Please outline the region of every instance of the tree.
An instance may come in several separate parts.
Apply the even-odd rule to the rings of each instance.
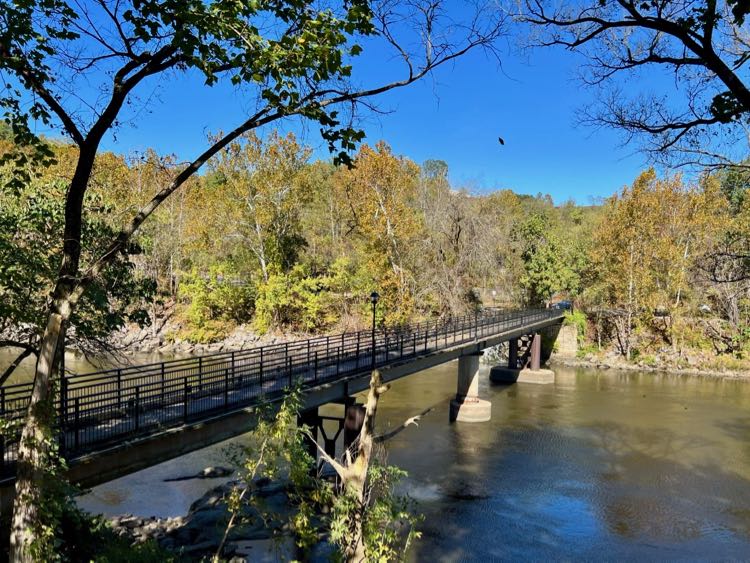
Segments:
[[[750,6],[745,0],[589,0],[559,3],[545,0],[524,0],[524,19],[540,27],[542,32],[537,42],[544,46],[557,45],[583,53],[589,61],[584,74],[585,83],[601,88],[603,95],[598,109],[583,111],[586,121],[618,127],[626,133],[628,140],[637,136],[645,141],[645,147],[654,157],[682,164],[689,163],[711,166],[721,166],[738,162],[746,155],[736,152],[737,143],[746,144],[745,126],[750,115],[750,40],[747,24]],[[672,78],[665,81],[671,91],[662,94],[635,88],[644,72],[653,68]],[[640,80],[651,88],[656,82]],[[671,94],[676,87],[678,96]]]
[[[374,149],[366,145],[362,147],[354,160],[354,168],[341,170],[334,180],[340,183],[341,191],[345,192],[350,209],[353,228],[362,242],[367,268],[378,290],[384,297],[384,306],[388,311],[388,322],[402,322],[413,309],[413,273],[409,270],[410,261],[408,255],[414,247],[415,238],[420,226],[420,218],[415,209],[418,168],[413,162],[393,154],[390,148],[383,142],[379,142]]]
[[[24,359],[39,354],[39,343],[42,337],[49,290],[54,281],[61,250],[57,244],[64,221],[63,196],[65,185],[58,177],[66,172],[57,167],[35,172],[34,180],[20,193],[0,193],[0,346],[19,350],[18,356],[0,373],[0,385],[4,384]],[[111,349],[107,341],[110,334],[128,321],[144,325],[149,321],[144,302],[154,294],[152,280],[136,271],[131,259],[141,251],[137,245],[130,245],[104,269],[69,320],[68,342],[86,353],[105,353]],[[100,161],[108,159],[104,154],[95,167],[96,187],[86,197],[87,212],[83,218],[84,245],[81,256],[84,263],[97,255],[116,233],[116,212],[102,186],[116,180],[126,166],[120,161],[109,167]],[[59,146],[53,150],[64,161],[64,153],[71,152],[71,147]]]
[[[3,0],[0,27],[0,72],[7,87],[0,101],[19,149],[4,158],[15,163],[16,185],[23,185],[28,159],[48,164],[52,156],[47,146],[33,132],[35,123],[59,129],[78,147],[74,170],[64,195],[65,225],[60,237],[61,261],[51,295],[29,409],[20,444],[11,543],[11,559],[19,561],[47,555],[51,547],[44,542],[43,502],[46,470],[57,465],[52,456],[54,382],[59,378],[66,328],[78,304],[106,267],[126,249],[132,236],[157,208],[201,169],[208,160],[246,132],[295,115],[319,124],[330,149],[343,161],[363,133],[339,113],[341,104],[357,107],[358,101],[410,83],[477,47],[490,48],[501,32],[501,19],[480,9],[482,17],[471,18],[466,26],[455,26],[433,2],[416,10],[389,3],[372,7],[363,0],[356,0],[319,9],[295,0],[282,2],[168,1],[111,2],[102,0],[85,5],[58,0],[33,0],[20,4]],[[253,115],[243,116],[235,127],[215,140],[188,164],[181,167],[123,227],[104,252],[81,268],[84,206],[100,144],[107,134],[136,116],[129,108],[138,92],[156,77],[189,72],[202,77],[207,86],[225,82],[246,88]],[[351,59],[362,51],[359,40],[376,34],[399,53],[407,74],[392,81],[359,90],[350,86]],[[412,52],[400,38],[415,25],[428,48]]]
[[[269,270],[288,271],[297,261],[298,255],[306,243],[301,231],[301,211],[310,201],[310,189],[304,174],[310,150],[300,147],[292,133],[282,138],[274,131],[266,142],[253,134],[245,135],[241,142],[235,141],[217,155],[210,167],[218,179],[213,189],[217,205],[215,217],[208,225],[213,237],[220,236],[230,239],[236,247],[251,250],[265,283],[269,278]]]
[[[483,283],[487,276],[495,273],[495,228],[498,210],[487,211],[483,206],[482,198],[473,196],[465,190],[452,190],[447,178],[448,168],[442,161],[426,161],[423,166],[418,191],[419,209],[424,223],[415,270],[417,293],[421,299],[429,303],[433,311],[455,315],[465,314],[475,303],[474,289]]]
[[[708,246],[698,263],[699,273],[698,280],[705,288],[705,296],[722,316],[725,323],[707,323],[706,327],[717,351],[741,355],[750,341],[750,200],[747,196],[748,174],[744,171],[735,169],[722,171],[713,177],[707,177],[704,181],[716,183],[726,199],[725,208],[716,216],[714,235],[708,241]]]
[[[707,249],[717,214],[716,202],[720,201],[715,184],[685,186],[680,175],[659,179],[653,169],[641,174],[632,185],[609,199],[594,235],[591,251],[593,290],[599,294],[608,308],[614,326],[620,352],[629,360],[634,346],[634,330],[639,327],[647,327],[660,332],[668,344],[675,344],[673,329],[675,320],[683,313],[692,284],[693,266]]]
[[[523,265],[523,272],[520,278],[520,285],[527,291],[526,302],[535,306],[546,305],[555,294],[561,292],[577,293],[580,285],[580,255],[572,244],[563,244],[555,233],[547,213],[537,213],[529,216],[518,224],[512,233],[513,239],[520,245],[520,255]]]

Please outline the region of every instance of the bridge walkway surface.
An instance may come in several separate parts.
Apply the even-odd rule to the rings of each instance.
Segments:
[[[562,321],[563,313],[558,310],[504,310],[489,308],[474,314],[448,320],[433,320],[396,328],[346,333],[144,365],[134,365],[66,377],[61,383],[55,404],[61,451],[71,466],[83,458],[88,462],[99,453],[116,450],[176,429],[225,418],[265,402],[278,401],[290,386],[299,385],[307,396],[343,381],[345,392],[350,392],[348,382],[360,380],[355,392],[365,387],[362,383],[373,367],[385,370],[408,364],[395,378],[453,359],[466,347],[484,348],[530,330],[537,330]],[[23,383],[0,388],[0,418],[15,425],[15,430],[0,437],[0,484],[12,482],[21,426],[26,414],[33,383]],[[87,480],[92,484],[114,474],[110,471],[101,474],[99,479]],[[223,431],[216,439],[223,439],[233,432]],[[420,364],[420,359],[431,358],[435,361]],[[327,401],[323,392],[317,405]],[[234,436],[244,430],[234,427]]]

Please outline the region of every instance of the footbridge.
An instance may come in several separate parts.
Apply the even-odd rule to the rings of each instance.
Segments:
[[[457,395],[451,405],[451,419],[480,420],[490,416],[478,396],[478,358],[485,349],[506,341],[511,342],[511,356],[520,368],[526,362],[538,366],[541,344],[540,332],[563,322],[562,310],[504,310],[488,308],[471,315],[447,320],[431,320],[394,329],[353,332],[144,365],[135,365],[64,377],[55,401],[61,451],[68,461],[70,479],[84,486],[92,486],[251,430],[259,404],[280,400],[288,387],[299,384],[303,389],[307,421],[319,406],[333,402],[350,404],[352,395],[368,388],[370,371],[377,366],[386,382],[459,358]],[[21,426],[26,412],[33,384],[27,383],[0,387],[0,418],[16,427],[0,437],[0,489],[6,490],[6,502],[13,481]],[[523,356],[518,354],[518,341],[530,342]]]

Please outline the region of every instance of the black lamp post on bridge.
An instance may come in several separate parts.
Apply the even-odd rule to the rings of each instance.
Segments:
[[[380,296],[377,291],[373,291],[370,295],[370,299],[372,306],[372,327],[371,331],[372,351],[372,359],[371,366],[374,371],[376,364],[376,309]]]

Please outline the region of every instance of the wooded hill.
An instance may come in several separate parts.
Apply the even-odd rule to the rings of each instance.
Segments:
[[[249,133],[213,158],[207,172],[162,205],[135,240],[86,295],[72,320],[68,340],[83,348],[104,343],[113,331],[127,322],[148,323],[161,303],[174,300],[183,328],[177,336],[202,343],[222,338],[239,323],[250,323],[259,333],[271,330],[313,332],[353,329],[369,324],[369,292],[380,292],[379,322],[391,325],[420,318],[460,314],[480,305],[544,306],[554,299],[570,300],[588,316],[588,338],[602,347],[611,345],[628,358],[668,348],[676,354],[695,349],[741,358],[748,353],[750,294],[750,220],[749,175],[741,172],[710,174],[690,183],[677,176],[660,177],[650,169],[600,206],[554,205],[549,195],[526,196],[505,189],[477,194],[450,185],[447,163],[433,159],[420,165],[393,153],[386,143],[360,147],[351,168],[311,159],[311,150],[291,135],[270,134],[264,139]],[[62,198],[49,195],[65,190],[77,152],[73,145],[50,141],[57,163],[29,170],[33,181],[14,190],[7,174],[0,201],[0,328],[3,338],[33,347],[38,341],[46,312],[45,304],[61,258],[57,246],[63,222]],[[124,218],[134,214],[181,165],[174,159],[149,151],[132,156],[100,153],[86,205],[84,261],[110,239]]]

